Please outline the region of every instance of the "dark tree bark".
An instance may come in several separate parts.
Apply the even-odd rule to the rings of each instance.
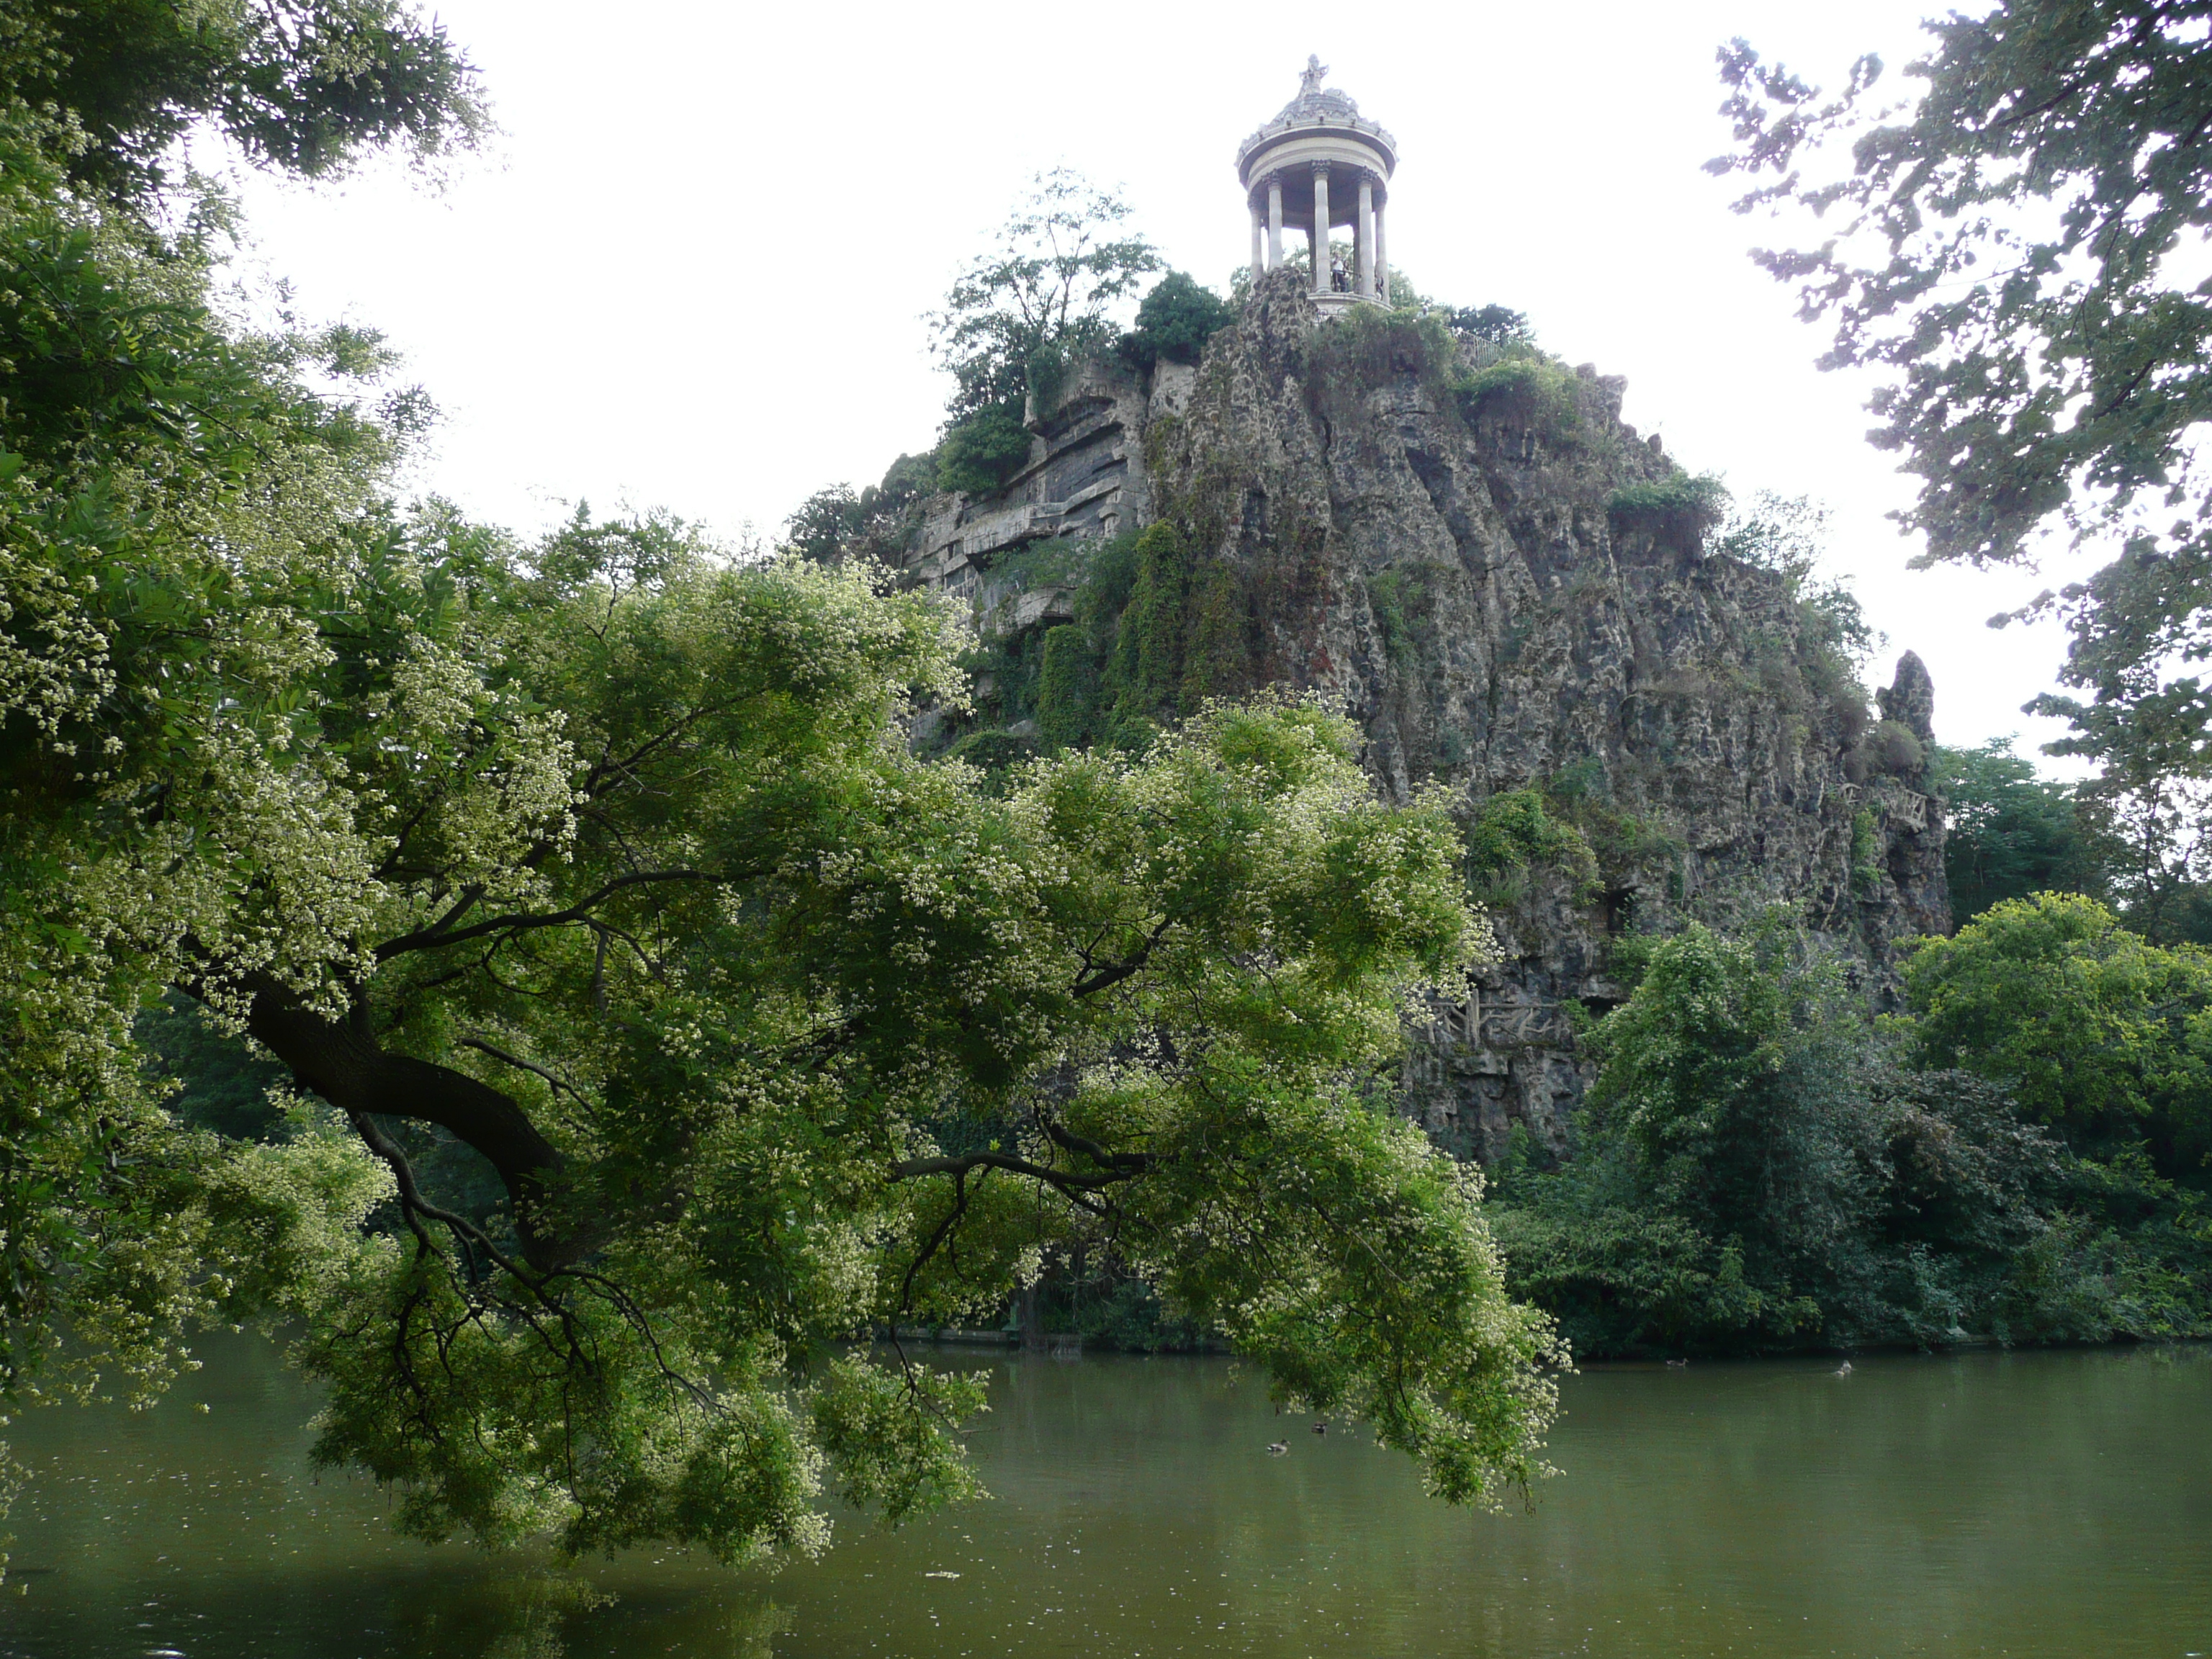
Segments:
[[[257,975],[246,1030],[290,1069],[297,1081],[343,1112],[407,1118],[442,1127],[489,1160],[505,1184],[525,1254],[535,1267],[555,1267],[569,1254],[542,1226],[542,1206],[565,1161],[512,1097],[471,1076],[410,1056],[382,1049],[368,1030],[366,1009],[358,1006],[349,1021],[335,1021],[309,1007],[282,984]]]

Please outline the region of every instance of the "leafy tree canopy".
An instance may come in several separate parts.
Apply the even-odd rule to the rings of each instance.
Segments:
[[[1500,346],[1516,343],[1533,343],[1534,336],[1525,313],[1493,303],[1478,307],[1462,307],[1448,313],[1448,321],[1453,328]]]
[[[1031,436],[1024,422],[1023,405],[1012,401],[986,407],[947,428],[935,453],[935,487],[941,490],[988,495],[1004,489],[1028,462],[1031,453]]]
[[[1143,368],[1164,359],[1184,364],[1196,364],[1209,337],[1234,320],[1235,313],[1230,304],[1184,272],[1171,271],[1149,291],[1137,310],[1134,330],[1123,339],[1124,354]]]
[[[1998,738],[1971,750],[1938,747],[1933,754],[1932,783],[1948,802],[1946,873],[1955,920],[1969,921],[1998,902],[2045,891],[2094,892],[2104,886],[2104,871],[2094,837],[2083,819],[2073,786],[2039,777],[2033,763],[2014,752],[2012,738]]]
[[[1546,1172],[1523,1138],[1502,1162],[1492,1209],[1516,1290],[1553,1310],[1581,1351],[1612,1354],[1955,1339],[1967,1332],[2104,1337],[2116,1329],[2194,1330],[2207,1322],[2201,1294],[2143,1298],[2091,1291],[2113,1258],[2125,1258],[2130,1274],[2164,1284],[2160,1257],[2108,1239],[2088,1248],[2051,1212],[2067,1168],[2063,1147],[2014,1115],[2001,1091],[1969,1075],[1903,1072],[1874,1030],[1841,963],[1774,915],[1738,938],[1693,927],[1674,939],[1640,941],[1643,973],[1632,997],[1595,1031],[1602,1068],[1570,1163]],[[2179,1254],[2201,1268],[2207,1252],[2192,1243]]]
[[[2054,749],[2096,761],[2103,774],[2093,793],[2149,870],[2141,902],[2169,908],[2204,836],[2207,798],[2189,786],[2212,773],[2212,698],[2179,665],[2212,655],[2212,507],[2201,464],[2212,403],[2212,289],[2203,277],[2212,199],[2212,11],[2198,0],[2089,5],[2076,0],[2009,0],[1983,15],[1930,21],[1931,50],[1906,71],[1923,84],[1910,108],[1881,106],[1882,64],[1863,58],[1831,99],[1738,41],[1720,54],[1737,145],[1713,170],[1770,177],[1737,205],[1804,210],[1822,224],[1819,245],[1757,256],[1798,291],[1801,313],[1836,325],[1824,366],[1870,365],[1886,372],[1874,437],[1922,481],[1906,525],[1926,534],[1924,561],[2021,561],[2046,531],[2121,544],[2122,556],[2087,581],[2038,602],[2063,611],[2075,635],[2061,680],[2090,696],[2040,697],[2031,708],[2073,720],[2075,733]]]
[[[2010,0],[1978,18],[1955,15],[1928,24],[1932,49],[1906,70],[1923,85],[1909,112],[1877,106],[1881,62],[1864,57],[1832,100],[1738,41],[1720,54],[1738,149],[1711,164],[1715,172],[1778,175],[1738,206],[1793,205],[1820,216],[1828,234],[1817,247],[1759,256],[1778,277],[1797,283],[1802,313],[1838,327],[1826,365],[1873,364],[1890,370],[1875,441],[1901,452],[1923,489],[1909,522],[1929,537],[1928,559],[1982,562],[2022,557],[2035,533],[2055,520],[2092,532],[2128,523],[2137,505],[2185,510],[2176,537],[2192,547],[2202,532],[2203,495],[2189,454],[2212,409],[2212,299],[2193,274],[2212,203],[2212,53],[2203,3],[2088,5],[2075,0]]]
[[[210,309],[207,250],[70,189],[72,130],[18,109],[0,165],[0,356],[10,363],[0,435],[0,1398],[163,1385],[194,1321],[282,1320],[328,1401],[317,1451],[392,1486],[405,1528],[496,1540],[550,1534],[574,1549],[663,1539],[731,1557],[821,1546],[823,1488],[895,1517],[973,1489],[952,1426],[983,1403],[976,1379],[822,1349],[896,1324],[970,1319],[1077,1245],[1117,1261],[1267,1367],[1283,1398],[1365,1417],[1449,1498],[1480,1499],[1530,1477],[1551,1402],[1547,1322],[1507,1299],[1474,1183],[1371,1094],[1400,1043],[1399,1008],[1480,949],[1443,803],[1378,804],[1343,722],[1297,702],[1207,709],[1145,752],[1039,762],[988,792],[973,769],[910,753],[906,712],[961,698],[955,613],[926,595],[880,592],[864,564],[732,561],[673,519],[575,520],[532,544],[390,496],[405,428],[377,414],[374,343],[351,334],[252,336]],[[165,1095],[145,1046],[176,1036],[147,1012],[179,995],[283,1067],[282,1132]]]
[[[334,176],[366,154],[400,145],[420,161],[478,145],[489,126],[475,70],[440,25],[403,0],[15,0],[0,27],[0,80],[25,106],[58,107],[73,131],[64,152],[70,176],[109,194],[134,198],[162,187],[174,168],[170,145],[198,124],[207,123],[236,143],[257,163],[308,177]]]
[[[1642,976],[1629,1000],[1598,1024],[1592,1044],[1603,1066],[1568,1163],[1548,1170],[1522,1133],[1498,1164],[1490,1214],[1507,1255],[1511,1288],[1553,1311],[1579,1352],[1597,1354],[1958,1340],[1967,1334],[2052,1341],[2212,1331],[2212,1235],[2198,1195],[2154,1171],[2137,1142],[2107,1145],[2109,1162],[2085,1157],[2016,1111],[2005,1087],[1983,1070],[1911,1069],[1906,1032],[1876,1028],[1844,963],[1774,915],[1734,939],[1693,927],[1673,939],[1633,939]]]
[[[1125,229],[1131,211],[1121,199],[1063,167],[1039,174],[1000,231],[991,251],[977,258],[953,285],[941,310],[929,317],[936,356],[956,380],[948,412],[956,422],[994,407],[1012,405],[1017,411],[1036,376],[1057,374],[1060,365],[1111,342],[1119,308],[1162,263],[1148,240]]]
[[[2167,1173],[2201,1185],[2208,1178],[2203,1158],[2212,1150],[2212,953],[2189,945],[2160,948],[2131,932],[2095,900],[2077,895],[2044,893],[1998,903],[1948,939],[1926,940],[1904,966],[1912,1042],[1923,1064],[1960,1068],[2004,1085],[2028,1113],[2096,1147],[2146,1140]]]
[[[778,550],[818,563],[834,564],[849,556],[878,556],[889,552],[911,525],[909,509],[937,486],[937,463],[932,455],[901,455],[887,471],[882,482],[855,493],[848,484],[836,484],[813,493],[787,520]]]

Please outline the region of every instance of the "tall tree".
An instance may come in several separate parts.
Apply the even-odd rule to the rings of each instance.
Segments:
[[[1963,925],[1998,902],[2045,891],[2101,892],[2108,884],[2101,843],[2085,818],[2074,786],[2039,777],[2032,762],[2014,753],[2013,739],[2002,738],[1969,750],[1937,747],[1931,757],[1931,783],[1947,800],[1946,872],[1954,919]]]
[[[998,234],[992,250],[977,257],[949,291],[944,308],[929,318],[937,357],[956,379],[949,413],[956,422],[995,406],[1019,404],[1036,377],[1054,375],[1066,361],[1113,338],[1118,311],[1162,262],[1148,240],[1125,229],[1131,211],[1121,199],[1063,167],[1038,174]]]
[[[1883,106],[1881,61],[1863,58],[1832,98],[1736,41],[1719,55],[1737,147],[1711,167],[1760,179],[1738,209],[1800,209],[1820,222],[1818,244],[1756,256],[1797,291],[1802,315],[1836,327],[1824,367],[1871,366],[1883,372],[1874,441],[1900,454],[1921,489],[1903,522],[1927,537],[1922,562],[2025,561],[2046,534],[2119,547],[2119,559],[2089,581],[2040,601],[2066,613],[2075,636],[2062,679],[2089,698],[2045,697],[2034,707],[2075,722],[2063,750],[2098,762],[2118,815],[2173,823],[2171,781],[2212,769],[2212,702],[2185,666],[2212,653],[2212,505],[2200,452],[2212,416],[2212,283],[2203,276],[2212,198],[2212,7],[2204,0],[2008,0],[1985,14],[1929,22],[1932,49],[1905,71],[1922,84],[1910,106]]]
[[[2212,953],[2187,944],[2166,948],[2146,942],[2095,901],[2078,895],[2044,893],[1998,903],[1948,939],[1925,939],[1904,965],[1904,985],[1911,1014],[1899,1024],[1924,1064],[1971,1071],[2011,1091],[2025,1112],[2066,1130],[2080,1146],[2105,1151],[2144,1140],[2168,1175],[2201,1188],[2212,1149],[2212,1051],[2205,1041],[2212,1021]]]

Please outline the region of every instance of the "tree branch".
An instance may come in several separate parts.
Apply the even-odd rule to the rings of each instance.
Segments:
[[[1079,975],[1071,988],[1071,994],[1079,998],[1088,996],[1117,983],[1139,971],[1146,963],[1174,919],[1164,916],[1152,931],[1137,950],[1119,963]]]
[[[546,1068],[505,1051],[478,1037],[471,1036],[459,1038],[459,1045],[476,1049],[501,1062],[538,1076],[556,1091],[565,1092],[586,1104],[592,1103],[582,1092]]]
[[[726,878],[701,872],[670,871],[640,872],[615,878],[562,911],[495,918],[457,930],[441,933],[436,927],[402,935],[377,945],[375,954],[380,963],[413,951],[442,947],[496,933],[525,932],[543,927],[573,925],[592,920],[591,910],[618,891],[634,886],[673,881],[720,882]]]
[[[900,1180],[947,1174],[960,1181],[976,1170],[1000,1169],[1037,1182],[1093,1214],[1108,1213],[1094,1197],[1102,1190],[1138,1179],[1146,1168],[1115,1168],[1088,1176],[1054,1169],[1008,1154],[986,1152],[962,1155],[907,1160],[891,1166],[890,1178]],[[1152,1163],[1146,1156],[1146,1169]]]
[[[526,1257],[540,1266],[554,1266],[576,1252],[577,1245],[555,1240],[540,1231],[534,1218],[566,1161],[512,1097],[466,1073],[380,1048],[370,1033],[362,1007],[342,1023],[310,1008],[298,995],[267,975],[255,975],[245,987],[252,995],[246,1030],[289,1068],[296,1080],[354,1120],[372,1114],[408,1118],[442,1127],[488,1158],[507,1189]],[[195,983],[179,988],[198,995]]]
[[[1076,1134],[1040,1113],[1036,1118],[1042,1131],[1059,1146],[1089,1158],[1107,1169],[1132,1175],[1141,1173],[1157,1162],[1155,1154],[1139,1152],[1111,1152],[1099,1144]]]

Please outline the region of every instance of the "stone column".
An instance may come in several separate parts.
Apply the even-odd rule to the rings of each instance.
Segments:
[[[1255,285],[1264,274],[1261,215],[1256,207],[1250,210],[1251,233],[1250,240],[1250,266],[1252,276]]]
[[[1279,173],[1267,178],[1268,221],[1267,260],[1269,269],[1279,267],[1283,262],[1282,232],[1283,211],[1282,186]]]
[[[1378,297],[1386,305],[1390,303],[1391,295],[1387,260],[1387,246],[1385,228],[1387,198],[1376,204],[1375,210],[1376,258]]]
[[[1362,298],[1371,301],[1376,297],[1375,279],[1374,230],[1376,221],[1371,175],[1362,173],[1358,185],[1358,292]]]
[[[1313,268],[1314,294],[1319,295],[1329,292],[1329,185],[1330,165],[1327,162],[1313,162]]]

